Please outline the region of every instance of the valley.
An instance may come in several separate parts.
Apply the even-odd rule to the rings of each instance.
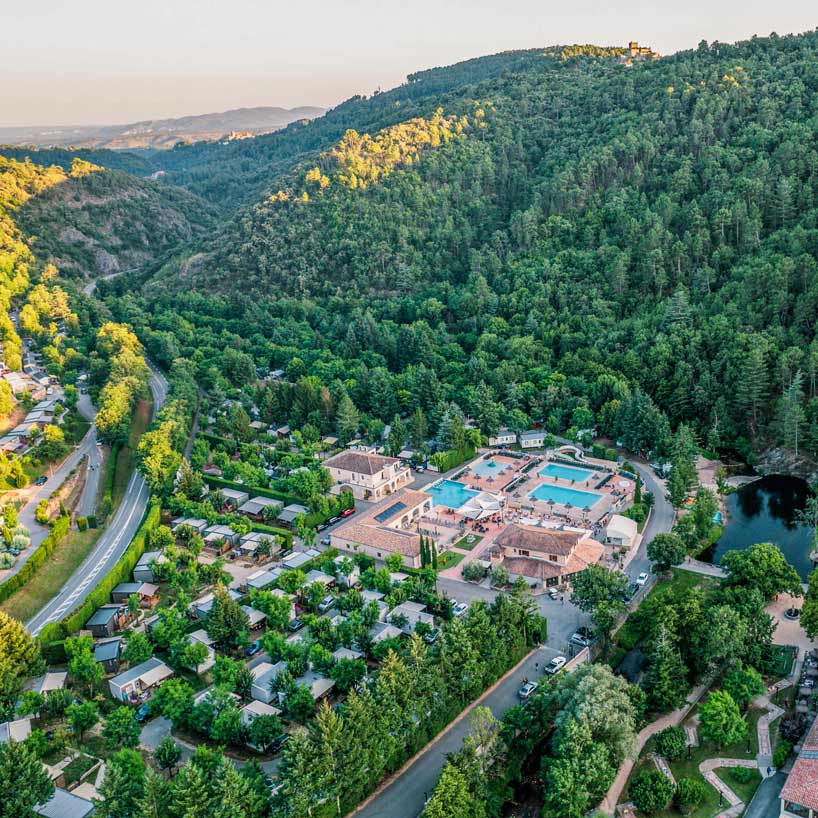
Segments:
[[[9,427],[1,443],[0,620],[0,805],[15,816],[133,818],[338,818],[498,818],[504,816],[662,818],[801,818],[815,806],[798,782],[813,769],[818,726],[817,487],[795,478],[818,471],[818,69],[818,33],[708,43],[662,56],[646,44],[551,46],[509,51],[411,74],[397,87],[351,98],[330,109],[255,109],[32,139],[41,145],[0,147],[0,414]],[[766,475],[771,454],[798,469],[739,486],[754,467]],[[214,137],[229,125],[253,138]]]

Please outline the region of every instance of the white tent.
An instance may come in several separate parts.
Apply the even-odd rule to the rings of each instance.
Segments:
[[[463,506],[458,509],[458,513],[470,519],[479,520],[497,513],[501,510],[501,500],[498,495],[494,495],[488,492],[481,492],[470,498]]]

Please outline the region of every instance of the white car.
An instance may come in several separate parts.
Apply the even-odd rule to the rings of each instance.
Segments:
[[[532,694],[536,691],[538,687],[538,683],[529,681],[522,685],[518,693],[519,698],[524,701],[528,700]]]
[[[645,585],[647,581],[649,576],[647,572],[641,572],[636,579],[636,584],[641,587]]]
[[[469,608],[469,604],[465,602],[454,602],[453,607],[453,615],[456,617],[460,617],[464,615]]]
[[[551,660],[544,668],[544,673],[551,675],[555,674],[565,666],[567,662],[566,657],[559,655]]]

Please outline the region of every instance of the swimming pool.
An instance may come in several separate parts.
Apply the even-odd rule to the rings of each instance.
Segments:
[[[590,492],[582,491],[554,484],[541,484],[529,496],[533,499],[546,502],[550,500],[557,504],[567,505],[581,509],[593,507],[600,500],[602,495]]]
[[[470,466],[470,470],[476,475],[480,477],[494,477],[502,474],[509,475],[514,471],[513,465],[505,462],[484,459],[475,463]]]
[[[445,479],[434,485],[423,490],[433,495],[434,501],[434,505],[441,506],[445,506],[454,509],[460,508],[464,504],[472,497],[477,495],[479,492],[468,489],[462,484],[451,480]]]
[[[539,471],[539,474],[560,479],[571,480],[578,482],[586,482],[589,478],[593,476],[594,472],[590,470],[577,468],[552,462],[548,462],[546,466]]]

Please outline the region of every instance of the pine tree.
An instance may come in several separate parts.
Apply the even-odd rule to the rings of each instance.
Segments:
[[[354,438],[357,434],[360,422],[360,417],[357,409],[348,394],[344,392],[339,400],[336,415],[336,420],[340,437],[344,443],[348,442]]]
[[[688,689],[687,672],[678,649],[668,629],[663,625],[658,626],[650,654],[650,663],[645,679],[645,686],[651,707],[660,712],[672,711],[684,701]]]
[[[759,428],[761,412],[769,392],[769,378],[766,357],[766,345],[760,338],[754,338],[742,362],[735,396],[736,404],[746,412],[751,434],[757,435]]]

